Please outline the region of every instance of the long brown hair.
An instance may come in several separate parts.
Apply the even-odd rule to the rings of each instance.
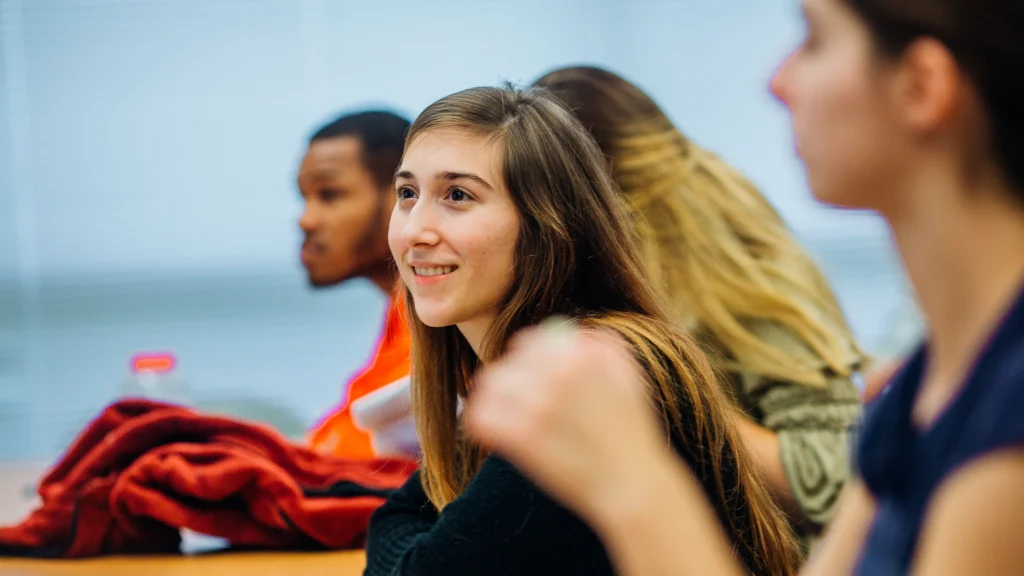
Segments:
[[[780,216],[749,181],[714,155],[693,144],[675,126],[655,102],[639,88],[618,75],[599,68],[582,66],[558,69],[547,74],[534,83],[552,91],[590,130],[609,162],[613,177],[624,195],[636,225],[650,273],[675,318],[689,331],[706,337],[707,342],[730,361],[730,371],[748,371],[761,376],[815,386],[825,386],[823,367],[846,377],[855,369],[862,357],[833,294],[817,266],[793,238]],[[811,353],[795,354],[791,343],[767,341],[757,334],[759,321],[778,324],[809,348]]]
[[[423,452],[421,480],[432,503],[440,510],[463,491],[488,455],[461,434],[457,412],[458,401],[469,394],[473,375],[480,364],[500,356],[513,333],[557,313],[576,319],[585,326],[614,331],[630,344],[649,378],[653,402],[665,421],[667,435],[695,449],[692,459],[718,509],[736,511],[722,519],[749,568],[759,573],[791,574],[799,561],[799,553],[785,521],[745,452],[732,422],[730,403],[718,387],[708,363],[695,341],[673,327],[647,277],[632,226],[597,145],[573,115],[544,90],[506,88],[474,88],[442,98],[424,110],[411,127],[406,146],[431,130],[454,129],[493,139],[503,152],[503,179],[522,221],[514,258],[514,280],[477,356],[455,326],[430,328],[417,319],[412,294],[406,291],[413,343],[413,404]],[[693,409],[696,427],[684,425],[683,410]],[[736,474],[723,475],[726,463],[735,462]]]

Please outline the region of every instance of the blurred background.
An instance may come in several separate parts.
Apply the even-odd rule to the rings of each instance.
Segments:
[[[169,352],[175,357],[174,375],[192,404],[269,422],[296,436],[339,401],[342,382],[366,360],[377,335],[385,302],[368,283],[311,291],[298,259],[300,200],[294,178],[310,131],[342,112],[382,105],[412,116],[435,99],[465,87],[509,80],[528,84],[547,70],[569,64],[597,64],[618,72],[648,90],[688,135],[741,169],[764,191],[826,270],[864,347],[881,357],[898,354],[914,343],[920,327],[886,229],[874,215],[828,210],[813,203],[794,152],[784,110],[766,91],[772,71],[802,35],[797,0],[515,0],[0,0],[0,461],[52,460],[97,411],[130,388],[130,359],[139,352]]]

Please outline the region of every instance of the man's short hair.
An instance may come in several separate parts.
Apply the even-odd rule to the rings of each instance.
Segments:
[[[400,164],[410,123],[407,119],[388,111],[373,110],[344,115],[319,129],[310,138],[311,144],[317,141],[346,136],[355,137],[362,143],[364,164],[380,188],[391,187],[395,172]]]

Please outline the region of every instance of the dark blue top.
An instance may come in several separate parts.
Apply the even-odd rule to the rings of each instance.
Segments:
[[[922,430],[913,426],[911,414],[926,362],[927,349],[923,346],[895,377],[885,393],[868,407],[856,457],[860,473],[867,487],[877,500],[877,513],[869,532],[856,569],[856,575],[893,576],[908,573],[913,558],[925,511],[936,488],[960,467],[979,457],[1000,449],[1016,446],[1024,447],[1024,293],[1021,293],[976,360],[962,391],[929,428]]]

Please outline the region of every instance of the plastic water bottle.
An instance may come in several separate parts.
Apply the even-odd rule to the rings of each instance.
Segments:
[[[173,353],[167,352],[146,352],[136,354],[130,359],[129,366],[130,371],[124,386],[124,397],[140,397],[162,402],[184,405],[188,404],[189,396],[187,387],[175,371],[177,364],[177,359]]]

